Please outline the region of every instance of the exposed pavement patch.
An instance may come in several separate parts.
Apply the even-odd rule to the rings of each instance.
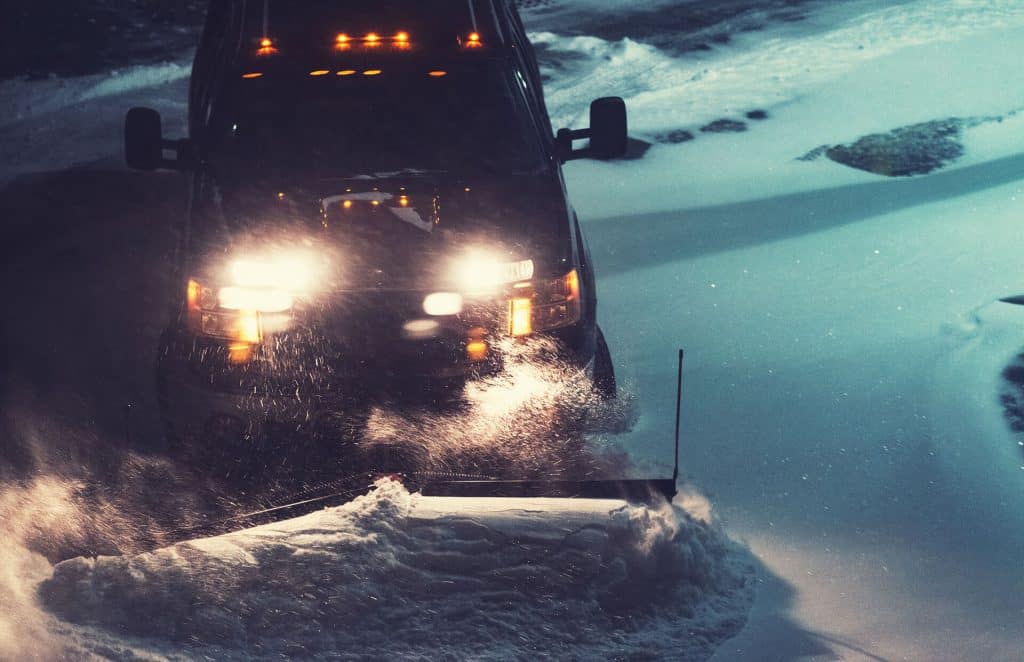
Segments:
[[[812,161],[824,157],[846,166],[889,177],[906,177],[931,173],[953,163],[965,154],[961,138],[965,130],[991,122],[1001,122],[1019,111],[1014,111],[1004,116],[973,118],[946,118],[900,127],[885,133],[869,134],[848,145],[822,145],[797,158],[802,161]]]
[[[655,136],[655,141],[662,144],[677,144],[694,140],[695,136],[691,131],[680,129],[679,130],[675,130]]]
[[[1016,357],[1003,371],[1001,376],[1003,381],[1000,398],[1007,424],[1018,437],[1017,444],[1023,454],[1024,452],[1024,353]]]
[[[707,133],[728,133],[745,132],[747,129],[747,124],[741,121],[727,118],[722,118],[713,121],[705,126],[701,127],[700,131]]]

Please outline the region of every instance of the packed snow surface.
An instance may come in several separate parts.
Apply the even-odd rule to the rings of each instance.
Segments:
[[[657,463],[671,437],[676,349],[688,348],[683,417],[683,471],[708,495],[729,534],[744,540],[762,565],[756,600],[742,631],[716,650],[715,659],[1019,659],[1024,643],[1022,456],[999,408],[1000,374],[1024,344],[1024,310],[996,302],[1023,289],[1020,221],[1024,196],[1024,88],[1015,82],[1024,54],[1024,5],[1008,0],[811,3],[801,19],[733,33],[704,50],[668,49],[664,37],[687,26],[666,24],[663,34],[629,35],[628,12],[620,35],[568,31],[573,10],[563,3],[535,3],[526,16],[541,51],[555,126],[583,126],[589,99],[620,93],[629,103],[632,138],[649,145],[640,159],[610,163],[573,162],[566,172],[600,274],[601,320],[619,372],[641,405],[632,433],[614,441],[640,463]],[[18,542],[81,515],[61,510],[69,487],[59,480],[9,488],[0,504],[18,516],[0,548],[0,657],[49,657],[62,652],[119,658],[174,655],[312,655],[345,648],[380,655],[522,658],[550,651],[556,657],[703,659],[745,619],[744,559],[699,513],[709,505],[693,494],[685,506],[641,509],[612,505],[425,500],[388,483],[354,504],[281,524],[136,555],[75,559],[54,567]],[[114,96],[2,127],[5,175],[88,161],[111,162],[124,103]],[[815,149],[952,118],[963,121],[954,158],[929,175],[892,179],[825,159],[800,159]],[[72,117],[83,140],[36,156],[8,147],[23,135],[53,136],[64,117]],[[180,82],[152,91],[180,127]],[[591,0],[588,16],[626,11],[623,2]],[[771,3],[750,2],[759,9],[732,24],[750,26]]]

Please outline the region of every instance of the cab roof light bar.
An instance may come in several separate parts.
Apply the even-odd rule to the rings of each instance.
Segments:
[[[343,32],[338,34],[335,39],[334,48],[339,51],[347,51],[352,49],[354,43],[359,44],[366,48],[375,48],[385,44],[389,45],[393,48],[403,50],[411,47],[411,41],[409,32],[401,30],[392,35],[384,36],[377,32],[370,32],[361,37],[355,37]]]

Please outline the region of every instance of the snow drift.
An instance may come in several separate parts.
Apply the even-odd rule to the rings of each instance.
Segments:
[[[342,652],[374,658],[437,659],[482,656],[516,660],[542,652],[564,658],[599,658],[645,656],[694,659],[707,656],[716,643],[740,630],[752,596],[748,568],[712,523],[695,518],[679,505],[656,508],[626,506],[616,502],[515,501],[427,498],[410,494],[400,485],[385,479],[368,495],[346,505],[289,521],[128,557],[77,558],[57,565],[39,591],[45,605],[66,620],[131,637],[152,653],[183,647],[188,656],[314,657]]]

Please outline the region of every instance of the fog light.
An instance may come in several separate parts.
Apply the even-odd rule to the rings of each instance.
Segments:
[[[477,362],[483,361],[487,358],[488,350],[488,346],[486,342],[482,340],[472,340],[467,345],[467,355],[470,361]]]
[[[249,363],[253,357],[253,345],[246,343],[232,343],[228,349],[228,359],[231,364],[236,365]]]
[[[421,340],[430,339],[436,337],[440,327],[439,323],[433,320],[412,320],[407,322],[403,326],[403,331],[405,338],[413,340]]]
[[[425,299],[423,305],[423,309],[428,315],[437,316],[441,316],[456,315],[462,312],[463,306],[463,299],[461,295],[457,293],[440,292],[428,295]]]

